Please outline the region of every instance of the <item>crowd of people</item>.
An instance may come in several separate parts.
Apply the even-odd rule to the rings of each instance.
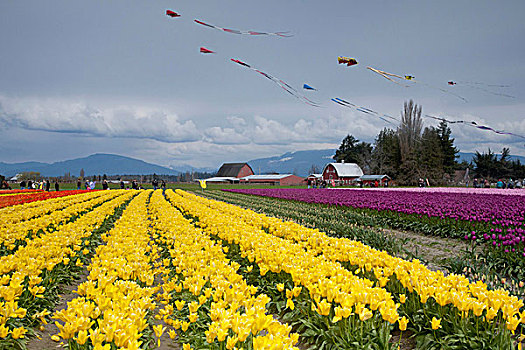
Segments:
[[[499,189],[522,189],[525,185],[525,180],[519,180],[514,181],[514,180],[510,178],[506,180],[504,179],[500,179],[496,182],[495,187]],[[487,179],[479,178],[474,178],[472,184],[473,188],[490,188],[492,183]],[[467,187],[470,185],[467,181]]]
[[[37,181],[27,180],[29,181],[22,180],[20,183],[20,189],[37,189],[44,190],[49,192],[51,187],[51,184],[48,178],[47,180]],[[55,191],[59,191],[60,190],[60,186],[57,180],[55,180],[54,185]]]
[[[50,191],[51,183],[49,179],[40,181],[32,180],[22,180],[19,184],[21,189],[38,189],[46,191]],[[135,180],[129,182],[119,178],[119,189],[133,189],[137,190],[144,189],[143,185]],[[78,179],[76,184],[77,186],[77,190],[85,189],[86,190],[95,190],[98,181],[85,179],[84,183],[81,179]],[[153,189],[166,189],[166,182],[162,179],[159,187],[159,180],[155,178],[152,181],[152,185]],[[107,190],[110,189],[109,182],[105,179],[101,181],[103,190]],[[0,185],[0,189],[12,189],[7,181],[3,181]],[[54,184],[55,191],[60,191],[60,186],[57,180]]]

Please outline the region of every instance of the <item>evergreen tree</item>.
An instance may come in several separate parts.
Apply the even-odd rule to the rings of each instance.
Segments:
[[[473,158],[474,168],[477,175],[482,177],[487,178],[495,179],[498,174],[498,170],[499,166],[497,157],[489,148],[487,153],[479,153],[477,150]]]
[[[386,174],[393,178],[397,177],[398,171],[401,161],[399,145],[399,139],[396,131],[388,128],[385,128],[380,131],[375,140],[374,147],[372,154],[372,172],[376,174]]]
[[[431,127],[424,130],[421,140],[420,148],[419,171],[420,177],[429,179],[432,184],[443,184],[445,170],[444,169],[444,163],[445,157],[441,145],[440,130]]]
[[[361,142],[357,139],[351,135],[347,135],[343,140],[339,148],[336,152],[333,158],[336,162],[355,163],[361,167],[365,173],[369,173],[371,166],[371,156],[373,148],[371,144],[366,142]]]
[[[457,161],[458,155],[459,150],[454,146],[455,139],[450,137],[451,135],[451,131],[446,122],[442,121],[439,125],[437,130],[440,141],[440,146],[443,156],[443,169],[446,174],[452,175],[457,166]]]

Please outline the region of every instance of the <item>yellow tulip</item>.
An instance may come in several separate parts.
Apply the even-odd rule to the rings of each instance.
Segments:
[[[437,319],[434,317],[433,316],[431,323],[431,327],[433,330],[437,330],[437,329],[441,328],[441,319]]]

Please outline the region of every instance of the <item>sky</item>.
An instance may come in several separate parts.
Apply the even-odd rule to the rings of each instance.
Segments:
[[[370,143],[384,127],[396,127],[377,118],[333,103],[330,99],[337,97],[398,118],[406,100],[412,99],[423,108],[423,113],[455,120],[469,120],[525,136],[525,34],[525,1],[317,1],[313,0],[263,1],[158,1],[112,0],[0,1],[0,161],[11,163],[27,161],[55,162],[100,153],[119,154],[174,168],[184,165],[217,168],[224,162],[240,162],[302,150],[337,148],[347,134]],[[525,139],[481,130],[463,125],[450,124],[455,145],[464,152],[510,149],[512,154],[525,156]],[[322,106],[316,107],[305,104],[260,74],[232,62],[230,58],[239,59],[286,82],[300,93]],[[235,35],[196,24],[194,18],[226,28],[271,32],[289,31],[292,37]],[[368,70],[367,66],[398,74],[415,76],[418,82],[407,87],[395,84]],[[350,67],[337,64],[337,56],[355,57],[360,64]],[[172,19],[164,14],[168,8],[182,16]],[[198,52],[201,45],[217,53],[208,55]],[[435,120],[424,118],[424,126],[437,125]],[[316,87],[317,91],[302,90],[304,83]],[[449,80],[463,83],[448,87]]]

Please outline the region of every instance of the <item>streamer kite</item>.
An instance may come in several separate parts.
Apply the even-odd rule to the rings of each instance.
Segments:
[[[457,85],[464,86],[482,91],[495,95],[502,96],[510,98],[514,98],[516,97],[505,93],[495,91],[487,89],[487,87],[494,88],[505,88],[510,87],[509,85],[491,84],[487,84],[479,82],[462,82],[448,81],[448,85],[453,86]]]
[[[282,80],[274,77],[269,74],[262,71],[242,61],[237,59],[231,58],[231,61],[243,66],[260,74],[278,85],[282,88],[287,92],[298,99],[307,104],[316,107],[320,107],[320,105],[301,94],[295,89],[291,86]]]
[[[414,76],[410,75],[401,76],[396,74],[390,73],[368,66],[367,69],[375,73],[380,75],[388,80],[404,87],[410,87],[409,85],[405,85],[398,82],[394,78],[405,81],[409,81],[412,83],[418,83],[427,87],[432,88],[451,95],[456,97],[466,102],[468,101],[463,97],[448,90],[438,87],[427,84],[416,80]]]
[[[290,32],[267,32],[251,31],[232,29],[224,28],[195,19],[194,22],[207,27],[219,30],[225,32],[234,34],[245,35],[265,35],[283,37],[289,37],[294,36],[288,33]]]
[[[381,114],[375,111],[365,107],[359,106],[347,101],[340,98],[332,98],[331,100],[336,103],[345,107],[349,108],[354,109],[362,113],[378,117],[380,119],[390,124],[395,124],[390,121],[384,118],[388,118],[397,121],[399,120],[395,118],[385,114]]]
[[[483,125],[481,125],[474,121],[456,120],[445,119],[445,118],[428,115],[424,115],[425,117],[430,118],[452,124],[463,124],[483,130],[491,131],[497,134],[504,135],[508,135],[520,138],[525,139],[525,136],[513,133],[507,132],[503,130],[497,130],[491,127]]]

